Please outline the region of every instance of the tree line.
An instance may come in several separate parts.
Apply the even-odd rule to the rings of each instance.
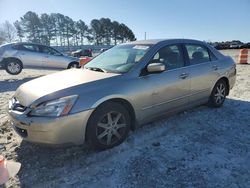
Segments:
[[[34,42],[48,45],[65,46],[75,46],[87,44],[104,45],[109,45],[126,42],[127,41],[132,41],[136,40],[135,36],[132,30],[127,26],[125,24],[110,20],[109,18],[93,19],[88,26],[82,19],[75,21],[69,17],[59,13],[54,13],[48,14],[44,13],[40,15],[34,12],[29,11],[18,20],[14,22],[14,26],[7,21],[3,24],[0,30],[0,43],[4,40],[8,42],[12,42],[13,40]],[[13,39],[13,31],[15,31],[15,36]]]

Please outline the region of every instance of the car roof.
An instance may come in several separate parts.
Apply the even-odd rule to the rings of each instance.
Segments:
[[[190,39],[151,39],[149,40],[142,40],[134,41],[126,43],[127,44],[138,44],[153,45],[160,43],[169,43],[167,42],[172,43],[205,43],[203,42],[198,40]]]
[[[12,43],[7,44],[10,45],[17,45],[28,44],[37,45],[44,46],[48,46],[46,45],[37,43],[27,42],[14,42]]]
[[[220,53],[220,52],[210,45],[209,45],[205,42],[197,40],[191,39],[155,39],[153,40],[142,40],[136,41],[125,43],[126,46],[126,44],[141,45],[154,45],[163,44],[168,45],[166,44],[182,43],[199,44],[204,45],[210,49],[217,58],[219,58],[219,59],[224,57],[224,55]]]

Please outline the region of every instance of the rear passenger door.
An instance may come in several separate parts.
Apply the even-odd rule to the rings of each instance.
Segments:
[[[187,70],[190,76],[191,85],[190,96],[190,103],[192,104],[206,102],[210,96],[211,90],[215,83],[218,75],[217,72],[218,67],[216,67],[216,60],[215,56],[211,54],[211,53],[207,47],[201,44],[186,44],[184,45],[184,49],[186,52],[186,57],[189,61],[189,66],[188,64]]]
[[[33,44],[21,44],[16,47],[16,48],[18,51],[18,53],[23,64],[26,68],[26,66],[31,67],[41,67],[43,63],[43,57],[39,52],[39,47],[37,45]]]

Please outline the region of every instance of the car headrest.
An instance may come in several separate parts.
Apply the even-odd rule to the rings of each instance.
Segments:
[[[174,52],[169,48],[162,48],[159,52],[159,57],[165,59],[170,56],[168,55]]]
[[[203,52],[199,51],[197,51],[193,53],[192,56],[193,59],[202,59],[204,56]]]

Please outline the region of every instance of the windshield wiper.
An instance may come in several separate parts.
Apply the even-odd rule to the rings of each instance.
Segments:
[[[121,74],[125,72],[122,72],[113,70],[109,70],[97,67],[84,67],[84,69],[88,69],[93,71],[97,71],[107,73],[116,73]]]
[[[107,73],[108,72],[104,69],[97,67],[85,67],[85,69],[87,69],[95,71]]]

